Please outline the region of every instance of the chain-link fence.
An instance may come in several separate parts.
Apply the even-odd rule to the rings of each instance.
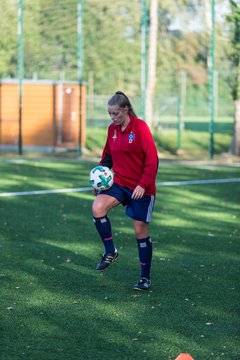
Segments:
[[[107,101],[115,91],[120,90],[128,95],[138,115],[142,115],[141,73],[143,66],[141,48],[142,1],[138,0],[131,2],[126,0],[108,1],[86,0],[82,2],[78,0],[43,0],[39,1],[23,0],[23,78],[32,80],[69,81],[77,81],[79,56],[84,60],[83,79],[86,83],[87,99],[86,128],[104,128],[110,123],[107,111]],[[209,132],[209,111],[210,85],[209,63],[211,26],[209,18],[211,11],[205,7],[208,2],[201,3],[194,1],[186,2],[159,1],[157,58],[153,121],[153,128],[163,133],[170,130],[176,132],[182,131]],[[230,86],[234,73],[229,60],[229,35],[224,18],[227,11],[226,1],[215,0],[215,63],[213,83],[214,91],[214,116],[215,126],[214,131],[227,133],[231,136],[233,124],[234,109]],[[20,38],[17,33],[19,1],[2,0],[0,11],[1,21],[0,26],[1,36],[0,79],[18,78],[18,50]],[[79,15],[78,6],[81,2],[83,6],[83,54],[79,54]],[[145,58],[146,66],[148,62],[146,51]],[[149,7],[150,2],[146,1]]]

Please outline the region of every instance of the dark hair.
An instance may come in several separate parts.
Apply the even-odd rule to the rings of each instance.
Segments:
[[[128,113],[136,117],[137,117],[136,113],[135,113],[131,104],[128,98],[123,92],[119,91],[118,91],[109,99],[108,104],[108,106],[118,105],[120,108],[124,108],[127,107],[128,109]]]

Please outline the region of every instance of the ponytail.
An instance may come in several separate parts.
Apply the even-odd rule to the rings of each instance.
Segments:
[[[121,108],[123,108],[127,107],[128,109],[128,113],[136,117],[137,117],[136,113],[135,113],[133,108],[128,98],[123,92],[119,91],[118,91],[109,99],[108,104],[108,106],[117,105]]]

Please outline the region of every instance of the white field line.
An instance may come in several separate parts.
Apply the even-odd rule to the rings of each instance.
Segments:
[[[208,184],[212,184],[229,183],[240,182],[240,178],[227,178],[223,179],[217,179],[199,180],[180,181],[166,182],[159,182],[155,185],[160,186],[172,186],[191,185],[197,185]]]
[[[18,196],[37,195],[53,194],[60,193],[64,193],[79,192],[83,192],[88,191],[92,189],[91,187],[85,187],[81,188],[70,188],[51,190],[42,190],[32,191],[16,192],[12,192],[0,193],[0,197],[9,197]]]
[[[82,192],[90,191],[93,188],[89,187],[83,187],[79,188],[70,188],[51,190],[44,190],[30,191],[16,192],[12,192],[0,193],[0,197],[11,197],[18,196],[39,195],[52,194],[61,193]],[[229,183],[233,183],[240,182],[240,178],[226,178],[224,179],[219,179],[199,180],[179,181],[159,182],[155,185],[159,186],[172,186],[193,185],[214,184]]]

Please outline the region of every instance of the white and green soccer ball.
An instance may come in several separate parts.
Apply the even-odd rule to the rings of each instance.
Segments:
[[[91,185],[94,189],[98,191],[102,190],[106,190],[110,188],[112,186],[113,182],[113,172],[108,167],[99,165],[93,168],[90,173],[90,177],[89,181]]]

